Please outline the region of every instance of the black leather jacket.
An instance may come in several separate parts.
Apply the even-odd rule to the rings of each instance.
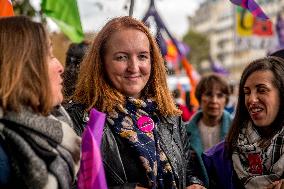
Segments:
[[[183,123],[180,117],[170,117],[166,118],[160,118],[161,122],[157,127],[161,147],[167,156],[172,166],[176,182],[179,189],[183,189],[192,184],[198,184],[203,185],[202,181],[198,179],[195,175],[198,175],[194,169],[194,163],[190,155],[189,144],[186,131]],[[103,159],[104,167],[109,188],[134,188],[141,178],[143,181],[143,176],[136,161],[133,157],[130,148],[126,149],[122,142],[112,131],[107,123],[104,128],[101,148]],[[82,105],[71,103],[72,104],[67,104],[66,109],[74,121],[75,129],[79,135],[81,135],[85,124],[88,119],[88,115],[84,112],[84,108]]]

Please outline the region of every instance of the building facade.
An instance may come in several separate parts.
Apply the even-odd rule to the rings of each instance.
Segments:
[[[257,1],[269,17],[273,24],[273,29],[274,35],[270,36],[257,36],[253,35],[244,37],[239,35],[237,31],[237,6],[233,4],[228,0],[205,0],[200,6],[192,17],[189,18],[190,29],[204,34],[209,37],[210,45],[210,54],[213,60],[216,61],[229,70],[231,74],[229,79],[233,81],[238,81],[245,66],[251,61],[264,56],[277,44],[277,40],[275,28],[276,18],[278,13],[284,13],[284,0],[259,0]],[[200,63],[205,70],[209,69],[210,65],[209,61],[205,61]]]

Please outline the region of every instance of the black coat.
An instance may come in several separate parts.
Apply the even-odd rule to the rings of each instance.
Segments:
[[[146,183],[147,179],[143,171],[143,166],[136,162],[139,160],[133,155],[132,150],[128,145],[124,145],[124,141],[112,132],[108,124],[106,124],[103,131],[101,149],[108,187],[111,188],[135,188],[137,183]],[[167,118],[160,118],[160,123],[157,127],[158,134],[160,141],[161,148],[165,153],[173,169],[173,171],[178,188],[182,189],[192,184],[197,184],[204,185],[196,176],[196,170],[193,170],[193,160],[191,159],[187,134],[183,123],[180,117],[169,117]],[[78,135],[82,134],[84,127],[88,119],[88,115],[85,113],[83,105],[71,103],[66,105],[66,109],[73,121]]]

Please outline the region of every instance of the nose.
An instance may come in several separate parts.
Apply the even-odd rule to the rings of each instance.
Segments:
[[[57,69],[58,67],[58,71],[61,75],[64,71],[64,67],[58,59],[56,57]]]
[[[139,60],[135,57],[131,57],[128,62],[128,65],[127,70],[130,72],[134,72],[132,73],[138,72],[139,68]]]
[[[247,98],[248,103],[253,103],[258,102],[259,99],[258,98],[257,94],[255,92],[251,92],[247,97]]]
[[[211,102],[217,102],[218,100],[218,99],[217,95],[212,95],[211,98]]]

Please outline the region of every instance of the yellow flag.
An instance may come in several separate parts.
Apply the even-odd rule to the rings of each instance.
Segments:
[[[238,36],[242,36],[243,37],[248,36],[252,36],[253,34],[254,20],[254,16],[248,11],[242,8],[238,7],[236,13],[236,29]]]

